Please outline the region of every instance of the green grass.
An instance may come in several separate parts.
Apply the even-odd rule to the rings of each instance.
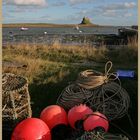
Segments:
[[[29,90],[31,98],[32,108],[34,118],[35,117],[39,117],[40,113],[41,113],[42,109],[51,104],[55,104],[58,97],[64,88],[77,79],[78,73],[84,70],[89,69],[93,69],[102,72],[104,72],[105,63],[109,60],[113,62],[113,67],[111,71],[114,72],[118,69],[130,69],[135,71],[136,77],[132,79],[127,78],[121,79],[122,85],[127,91],[131,98],[131,103],[129,111],[133,123],[135,127],[134,129],[130,128],[130,124],[128,122],[127,117],[122,119],[117,122],[120,126],[124,130],[131,135],[136,137],[137,131],[137,88],[138,84],[137,79],[137,56],[138,58],[137,49],[137,44],[131,44],[126,48],[114,50],[109,50],[104,46],[98,49],[87,46],[80,47],[76,46],[61,46],[60,44],[56,44],[49,46],[41,45],[43,46],[24,44],[17,44],[19,45],[10,46],[10,45],[3,48],[3,60],[19,62],[28,66],[24,69],[14,68],[9,68],[3,67],[3,72],[10,72],[27,77],[29,81]],[[87,62],[92,65],[81,65],[82,62]],[[79,65],[75,65],[75,63],[79,63]],[[100,65],[94,65],[94,63],[98,64]]]

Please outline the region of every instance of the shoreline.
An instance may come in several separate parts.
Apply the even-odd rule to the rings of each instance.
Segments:
[[[61,28],[66,27],[74,27],[78,25],[80,27],[97,27],[100,25],[92,24],[85,25],[79,24],[55,24],[41,23],[21,23],[15,24],[17,23],[14,23],[10,24],[2,24],[2,27],[7,28],[5,27],[9,28],[8,27],[12,28],[13,26],[13,28],[16,27],[20,27],[24,26],[29,27],[63,27]]]
[[[18,27],[16,28],[21,27],[46,27],[50,28],[55,27],[61,28],[68,27],[74,27],[78,25],[80,27],[127,27],[125,26],[121,26],[109,25],[105,25],[91,24],[86,24],[88,25],[82,24],[57,24],[49,23],[51,24],[47,23],[10,23],[12,24],[9,23],[7,24],[2,24],[2,27],[5,28],[14,28]]]

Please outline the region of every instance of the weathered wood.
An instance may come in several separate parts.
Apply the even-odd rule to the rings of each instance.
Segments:
[[[18,62],[14,61],[4,61],[6,60],[2,61],[2,65],[3,67],[14,68],[26,68],[28,66],[26,64],[22,64]]]

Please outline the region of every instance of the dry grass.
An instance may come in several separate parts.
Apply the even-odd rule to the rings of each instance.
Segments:
[[[133,63],[137,66],[137,59],[138,55],[137,50],[138,49],[137,44],[135,40],[132,41],[134,42],[130,41],[129,46],[124,48],[110,51],[104,45],[98,48],[93,47],[86,45],[88,46],[64,46],[60,44],[56,40],[51,46],[35,44],[29,44],[25,43],[13,45],[6,45],[8,46],[3,49],[3,60],[14,61],[27,65],[27,69],[7,68],[3,68],[3,72],[12,72],[16,74],[24,75],[24,76],[28,77],[29,81],[32,82],[34,78],[35,79],[44,83],[52,82],[55,83],[67,75],[68,75],[69,71],[69,69],[65,68],[71,66],[71,63],[78,63],[82,61],[95,62],[105,62],[104,63],[110,60],[114,63],[124,64]],[[40,79],[40,75],[47,75],[47,80],[42,77],[42,79]]]
[[[107,50],[105,47],[101,47],[98,49],[94,47],[88,46],[63,46],[57,42],[53,42],[55,43],[50,46],[44,45],[26,44],[22,43],[15,45],[12,46],[8,45],[6,50],[7,54],[8,52],[12,54],[9,55],[21,55],[32,58],[32,57],[35,58],[47,59],[52,60],[65,62],[66,61],[68,62],[81,60],[82,59],[94,59],[98,61],[99,60],[104,58],[107,51]]]
[[[110,59],[114,62],[119,64],[128,65],[130,66],[133,65],[137,66],[138,62],[138,42],[137,38],[131,38],[129,39],[128,40],[128,45],[118,49],[114,50],[108,52],[108,59]]]
[[[105,58],[105,54],[107,50],[104,46],[99,49],[93,47],[87,46],[81,46],[83,47],[77,46],[63,46],[58,43],[59,42],[53,42],[55,43],[51,45],[53,46],[40,45],[32,44],[27,44],[25,43],[13,45],[8,45],[4,48],[3,49],[3,60],[12,61],[27,65],[27,68],[22,69],[16,68],[3,67],[3,72],[10,72],[28,77],[28,78],[31,84],[34,80],[37,81],[40,85],[41,81],[43,83],[56,83],[61,80],[63,80],[64,77],[70,73],[70,72],[69,68],[74,66],[71,66],[71,63],[77,63],[83,61],[99,61],[104,59]],[[44,76],[45,77],[47,78],[45,80]]]
[[[29,78],[29,82],[33,82],[33,79],[37,77],[42,74],[42,73],[51,71],[55,72],[55,70],[59,70],[61,67],[65,67],[65,64],[51,61],[42,59],[37,56],[36,57],[34,53],[37,48],[32,47],[34,48],[31,49],[28,45],[23,47],[20,48],[22,49],[19,49],[19,46],[14,47],[3,50],[3,60],[11,61],[15,62],[19,62],[19,63],[27,66],[27,68],[16,68],[3,67],[3,72],[9,72],[14,73],[19,75],[23,75]]]

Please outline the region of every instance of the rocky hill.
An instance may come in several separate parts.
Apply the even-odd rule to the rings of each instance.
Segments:
[[[92,24],[89,18],[87,17],[83,17],[83,18],[80,24]]]

